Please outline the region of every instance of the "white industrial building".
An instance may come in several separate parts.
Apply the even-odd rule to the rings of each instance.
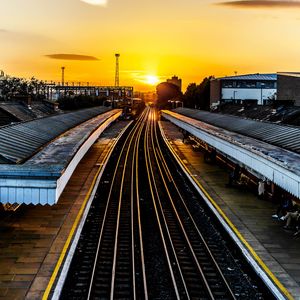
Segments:
[[[232,102],[239,103],[247,101],[251,101],[255,102],[260,105],[264,104],[270,100],[275,100],[277,92],[277,74],[247,74],[249,75],[244,75],[216,78],[211,80],[211,96],[210,103],[211,105],[218,104],[221,102]]]

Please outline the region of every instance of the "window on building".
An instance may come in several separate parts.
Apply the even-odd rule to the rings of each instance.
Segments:
[[[223,81],[222,82],[222,88],[232,88],[233,86],[233,81],[231,80],[225,80]]]

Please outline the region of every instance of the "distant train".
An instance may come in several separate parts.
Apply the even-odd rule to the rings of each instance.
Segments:
[[[139,107],[143,102],[144,101],[140,98],[134,98],[130,99],[132,100],[132,107],[135,108]]]
[[[179,107],[183,107],[183,103],[184,102],[180,101],[169,100],[168,103],[168,105],[170,109],[174,109]]]
[[[142,110],[145,106],[145,104],[143,100],[139,98],[127,98],[125,99],[105,100],[104,106],[115,108],[123,109],[122,118],[125,119],[129,119],[138,115]]]

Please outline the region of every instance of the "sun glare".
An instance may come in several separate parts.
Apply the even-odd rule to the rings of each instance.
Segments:
[[[155,85],[159,83],[159,80],[157,76],[153,75],[147,75],[146,78],[146,83],[150,85]]]
[[[107,0],[81,0],[81,1],[92,5],[96,5],[105,6],[107,4]]]

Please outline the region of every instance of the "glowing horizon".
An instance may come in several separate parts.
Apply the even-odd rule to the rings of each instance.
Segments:
[[[175,4],[167,1],[154,0],[150,1],[142,0],[54,0],[50,1],[22,0],[3,0],[0,4],[0,36],[2,47],[0,54],[1,68],[9,75],[29,78],[33,76],[42,80],[59,82],[61,78],[61,65],[66,66],[65,77],[66,82],[86,82],[104,85],[114,85],[115,60],[114,53],[120,52],[120,85],[134,85],[136,90],[153,90],[156,82],[163,81],[175,75],[182,78],[184,88],[191,82],[200,83],[205,76],[222,76],[249,73],[271,73],[279,71],[300,71],[298,57],[300,42],[295,38],[300,32],[299,24],[300,0],[287,5],[287,1],[261,1],[189,0]]]

